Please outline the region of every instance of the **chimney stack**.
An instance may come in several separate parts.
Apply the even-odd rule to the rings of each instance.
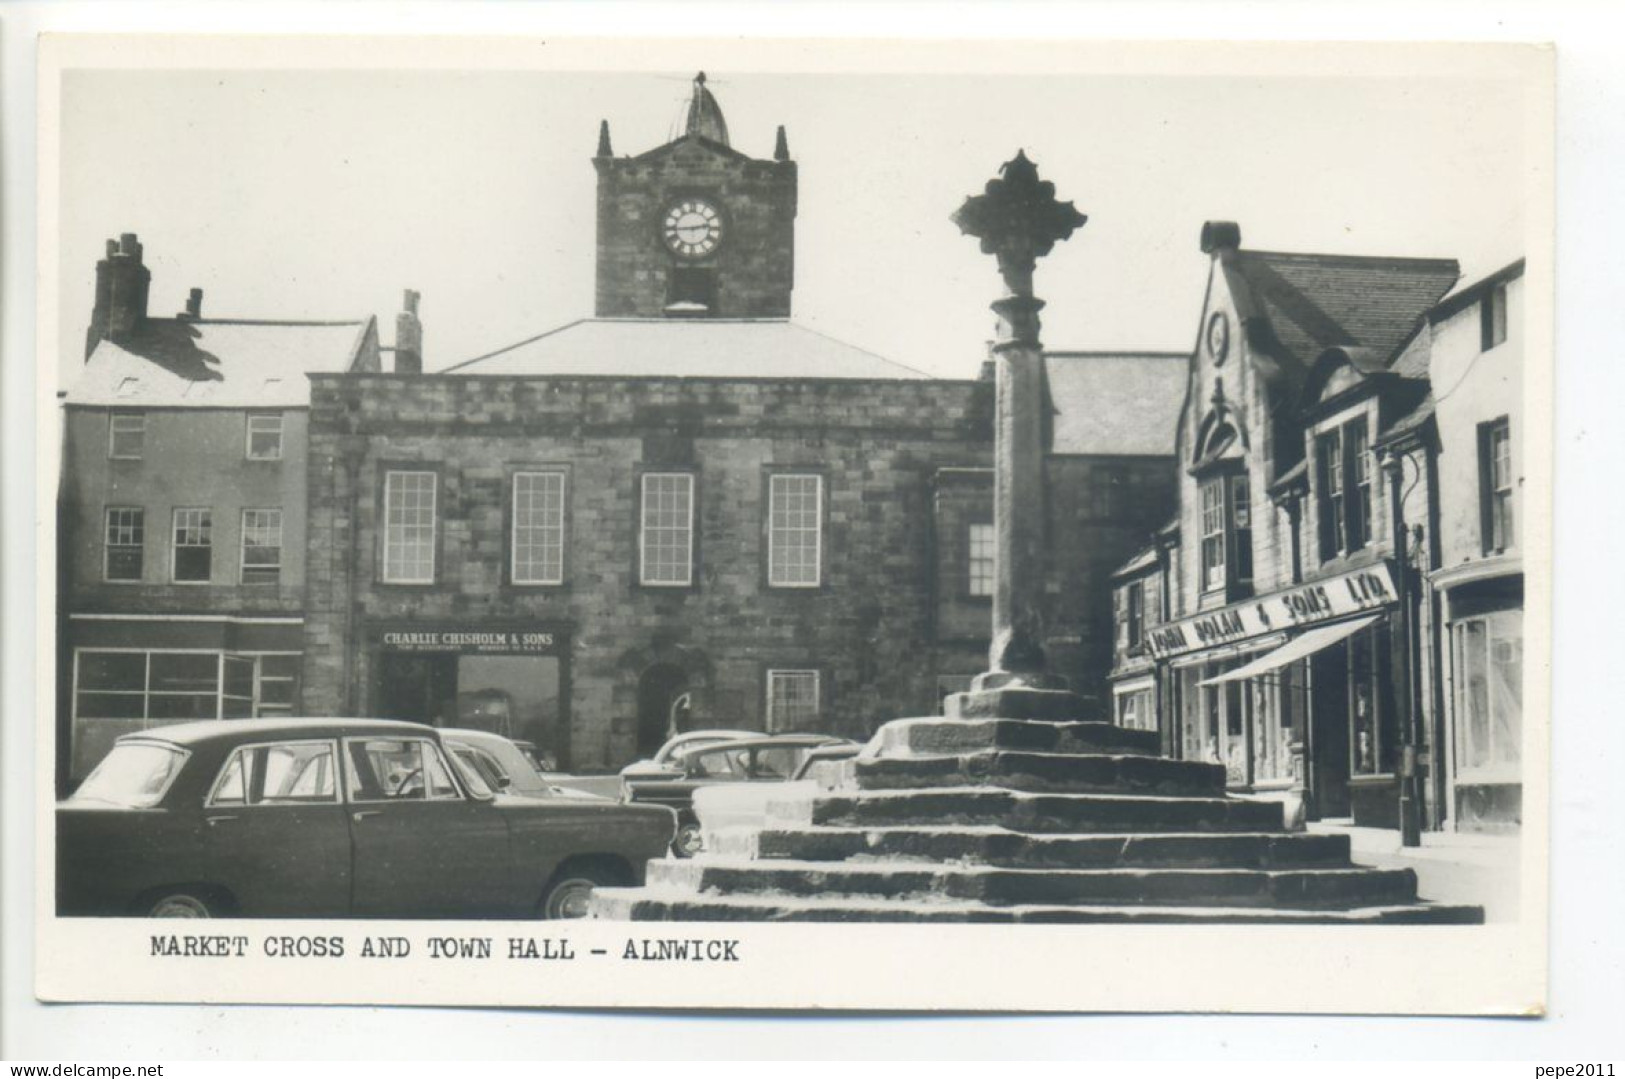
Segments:
[[[1213,254],[1225,249],[1234,250],[1241,246],[1241,235],[1238,223],[1227,221],[1207,221],[1202,228],[1200,242],[1202,253]]]
[[[135,233],[128,233],[107,242],[105,257],[97,263],[97,278],[94,306],[86,343],[87,360],[101,339],[123,340],[140,329],[146,318],[151,274],[142,261],[142,247]]]
[[[190,288],[184,312],[177,316],[190,321],[196,321],[201,319],[201,310],[203,298],[203,290],[199,288]]]
[[[417,313],[420,295],[417,291],[408,289],[403,295],[403,310],[397,315],[396,328],[394,372],[398,374],[418,375],[423,372],[422,325]]]

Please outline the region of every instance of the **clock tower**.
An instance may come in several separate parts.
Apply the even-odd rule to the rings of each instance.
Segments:
[[[797,165],[790,160],[783,126],[778,129],[773,159],[754,159],[732,149],[722,111],[701,73],[695,77],[680,137],[635,157],[614,157],[607,122],[602,122],[594,165],[597,172],[597,264],[595,313],[598,317],[780,319],[790,316],[797,198]]]

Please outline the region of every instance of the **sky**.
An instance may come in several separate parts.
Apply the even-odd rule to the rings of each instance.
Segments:
[[[776,125],[785,124],[800,178],[794,319],[820,331],[941,377],[973,378],[984,355],[999,285],[994,263],[948,217],[1020,148],[1090,222],[1038,266],[1046,348],[1188,351],[1194,343],[1209,262],[1197,244],[1204,220],[1236,220],[1251,249],[1457,258],[1471,277],[1523,255],[1527,160],[1521,83],[1493,77],[1127,75],[767,74],[713,67],[706,71],[738,151],[770,158]],[[58,323],[65,379],[75,370],[92,302],[95,263],[108,236],[138,232],[152,273],[150,314],[181,311],[189,287],[203,287],[205,318],[330,319],[377,317],[387,346],[404,288],[420,290],[427,369],[440,369],[593,313],[595,150],[600,119],[608,119],[616,154],[636,154],[673,138],[701,53],[688,68],[641,72],[445,71],[67,71],[62,82]]]

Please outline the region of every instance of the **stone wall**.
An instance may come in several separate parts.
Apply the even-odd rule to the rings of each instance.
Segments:
[[[762,726],[768,666],[812,667],[824,672],[823,727],[863,737],[888,718],[936,710],[932,477],[944,467],[986,467],[990,462],[991,386],[958,382],[714,381],[406,376],[313,377],[310,459],[310,560],[304,709],[315,714],[370,710],[378,694],[372,631],[379,623],[443,619],[555,625],[568,636],[569,733],[560,749],[573,768],[617,767],[633,756],[640,667],[662,656],[700,654],[690,726]],[[637,476],[647,467],[693,470],[698,510],[694,587],[658,590],[637,584]],[[817,471],[825,480],[823,583],[816,589],[767,588],[764,568],[766,477],[774,467]],[[568,473],[564,584],[526,588],[508,583],[507,505],[511,472],[535,465],[561,465]],[[392,465],[431,469],[440,477],[437,575],[432,586],[379,584],[380,503],[384,471]]]

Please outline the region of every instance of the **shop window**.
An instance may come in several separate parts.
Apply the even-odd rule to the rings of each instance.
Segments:
[[[1148,688],[1118,693],[1116,698],[1117,710],[1117,722],[1119,726],[1131,729],[1154,731],[1158,730],[1157,719],[1153,703],[1153,691]]]
[[[438,475],[432,472],[418,471],[389,471],[385,478],[383,577],[384,583],[427,584],[434,582]]]
[[[1498,612],[1489,616],[1456,622],[1452,628],[1455,675],[1455,715],[1457,742],[1457,770],[1464,778],[1517,780],[1521,753],[1522,626],[1519,612]]]
[[[1214,477],[1203,482],[1200,489],[1201,561],[1203,591],[1222,590],[1226,582],[1225,538],[1224,533],[1224,482],[1222,477]]]
[[[693,475],[686,473],[645,473],[641,479],[640,583],[651,586],[689,586],[693,578]]]
[[[512,565],[511,574],[513,583],[529,585],[557,585],[563,582],[565,493],[566,479],[562,471],[516,473],[513,479]]]
[[[242,554],[241,579],[244,584],[277,584],[280,578],[283,544],[281,509],[245,509],[242,515]]]
[[[1319,512],[1321,561],[1326,561],[1364,548],[1371,538],[1373,507],[1369,437],[1366,418],[1361,417],[1316,438],[1317,503]]]
[[[144,551],[144,510],[136,507],[108,507],[106,514],[104,580],[112,582],[129,582],[142,580]]]
[[[251,414],[247,416],[245,456],[251,460],[279,460],[283,454],[283,418],[281,414]]]
[[[143,458],[146,427],[146,416],[142,413],[115,412],[111,414],[109,424],[109,457],[113,459],[138,460]]]
[[[1504,417],[1479,427],[1482,534],[1483,551],[1487,554],[1500,553],[1515,546],[1514,488],[1509,420]]]
[[[1507,288],[1505,284],[1499,284],[1486,291],[1480,305],[1481,323],[1481,351],[1487,351],[1503,343],[1507,335]]]
[[[769,585],[773,587],[817,587],[821,582],[822,476],[795,474],[775,474],[769,479],[768,567]]]
[[[212,577],[212,512],[208,509],[176,509],[174,513],[174,532],[172,580],[182,583],[207,583]]]
[[[1348,664],[1348,702],[1351,758],[1351,772],[1355,775],[1389,774],[1394,771],[1398,753],[1398,735],[1385,672],[1386,629],[1380,624],[1350,637],[1347,650]]]
[[[815,670],[770,669],[767,673],[767,729],[772,732],[806,730],[815,729],[820,715],[820,673]]]
[[[987,523],[975,523],[968,526],[968,543],[967,594],[972,597],[990,597],[994,594],[995,564],[994,548],[995,538],[994,525]]]

